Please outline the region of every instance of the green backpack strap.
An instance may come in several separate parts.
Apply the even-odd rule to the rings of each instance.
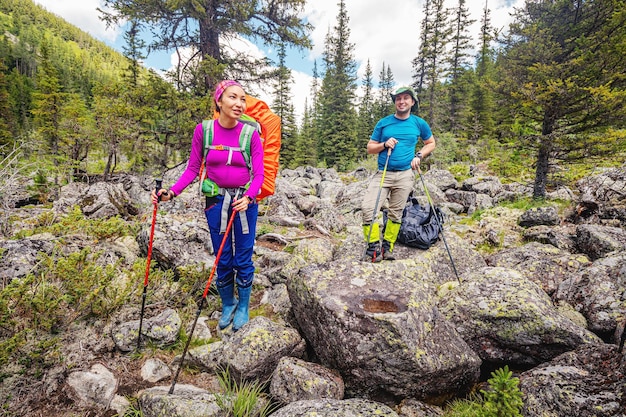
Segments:
[[[214,126],[215,120],[203,120],[202,124],[203,126],[204,139],[203,142],[203,162],[205,161],[210,147],[212,143],[214,135]]]
[[[249,170],[251,170],[251,139],[255,130],[257,129],[258,123],[256,120],[249,116],[244,114],[240,119],[243,125],[239,138],[239,148],[223,146],[213,146],[212,144],[214,137],[214,126],[215,120],[205,120],[202,122],[203,128],[203,156],[202,163],[205,163],[209,150],[212,149],[228,150],[229,152],[236,151],[240,151],[244,159]]]

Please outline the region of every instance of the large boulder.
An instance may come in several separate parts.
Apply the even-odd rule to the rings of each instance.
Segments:
[[[576,324],[557,310],[548,296],[540,287],[515,270],[497,267],[487,267],[465,275],[462,284],[451,288],[441,299],[438,306],[443,315],[454,324],[463,338],[483,360],[497,364],[505,363],[521,366],[533,366],[551,359],[560,354],[574,349],[583,344],[602,342],[597,336]]]
[[[624,417],[626,413],[626,360],[617,351],[617,347],[613,345],[597,344],[595,345],[584,345],[570,352],[565,353],[548,362],[521,374],[519,387],[524,395],[522,414],[526,417],[561,417],[566,416],[589,417]]]
[[[609,340],[614,332],[617,326],[626,316],[626,306],[624,302],[624,294],[626,294],[626,255],[622,252],[614,252],[605,258],[597,260],[589,267],[580,271],[561,283],[555,295],[556,300],[565,300],[586,317],[590,330]]]
[[[454,329],[436,308],[434,294],[422,270],[413,262],[407,261],[378,264],[343,261],[305,267],[287,283],[294,314],[302,332],[322,364],[340,372],[344,379],[347,393],[375,398],[381,394],[424,399],[454,395],[467,389],[477,381],[481,362],[477,356],[458,335]]]
[[[563,281],[592,263],[587,256],[582,254],[572,254],[548,244],[542,244],[535,241],[522,246],[503,250],[488,256],[486,260],[489,266],[503,267],[514,269],[541,287],[548,295],[552,295]]]

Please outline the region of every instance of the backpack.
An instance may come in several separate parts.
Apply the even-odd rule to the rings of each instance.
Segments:
[[[439,239],[439,235],[444,219],[443,212],[439,208],[428,205],[425,207],[420,205],[416,198],[412,198],[409,204],[404,208],[400,230],[396,241],[407,246],[418,248],[423,250],[427,249]]]
[[[244,125],[240,134],[238,148],[230,148],[225,150],[241,152],[249,170],[251,170],[250,151],[250,144],[254,129],[259,133],[263,147],[264,181],[257,197],[257,201],[274,194],[275,190],[275,181],[279,166],[279,155],[281,144],[281,120],[279,116],[272,112],[267,104],[263,101],[254,97],[246,96],[246,113],[239,118]],[[203,120],[203,157],[200,172],[200,189],[205,177],[204,166],[209,149],[225,149],[224,146],[212,146],[213,134],[213,124],[219,115],[216,111],[213,120]]]

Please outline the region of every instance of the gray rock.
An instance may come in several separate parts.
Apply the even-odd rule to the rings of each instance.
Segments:
[[[388,393],[401,397],[429,398],[461,391],[477,380],[480,361],[437,310],[434,304],[433,294],[423,282],[423,272],[414,262],[406,261],[379,264],[339,261],[322,265],[312,265],[301,269],[299,274],[287,283],[293,310],[301,330],[319,358],[321,365],[340,371],[349,394],[371,397]]]
[[[546,225],[551,226],[559,224],[560,220],[558,213],[555,207],[550,206],[548,207],[539,207],[530,209],[523,213],[519,220],[518,224],[523,227],[529,227],[541,225]]]
[[[100,364],[94,364],[89,371],[79,371],[70,373],[67,380],[68,385],[73,389],[73,392],[78,402],[88,407],[94,406],[102,410],[107,410],[116,393],[118,382],[114,375],[104,366]]]
[[[168,366],[162,361],[158,359],[154,358],[149,358],[144,364],[141,369],[141,376],[143,380],[153,383],[155,383],[171,377],[172,373]]]
[[[592,263],[587,256],[582,254],[571,254],[550,245],[532,242],[520,247],[510,249],[506,249],[486,257],[487,264],[490,266],[514,269],[540,286],[548,295],[552,295],[562,282]]]
[[[448,189],[454,188],[458,188],[458,182],[455,178],[450,172],[446,170],[433,168],[429,170],[423,175],[425,180],[433,184],[441,190],[445,192]]]
[[[560,354],[574,349],[583,344],[601,343],[601,339],[587,330],[578,326],[568,318],[560,314],[553,305],[551,299],[537,285],[523,277],[518,271],[496,267],[487,267],[464,276],[463,282],[442,296],[438,306],[442,314],[455,325],[457,330],[463,338],[484,361],[529,366],[534,366],[551,359]]]
[[[304,353],[305,347],[305,342],[295,329],[277,324],[264,317],[260,316],[254,318],[239,330],[230,336],[227,341],[213,343],[189,350],[189,361],[209,371],[216,371],[220,369],[228,369],[234,380],[265,381],[269,380],[281,358],[285,356],[301,357]]]
[[[363,416],[398,417],[398,414],[386,405],[372,401],[361,399],[335,400],[329,399],[322,399],[320,400],[305,400],[294,402],[280,409],[271,415],[274,417],[352,417]]]
[[[169,394],[170,386],[160,386],[149,388],[140,392],[138,397],[143,417],[227,417],[227,414],[221,410],[216,401],[216,395],[202,389],[186,384],[176,384],[173,393]]]
[[[146,343],[146,340],[149,339],[158,346],[166,346],[174,342],[178,336],[181,326],[181,321],[180,317],[176,311],[172,309],[167,309],[156,316],[149,318],[145,316],[142,325],[142,343]],[[124,352],[129,352],[136,348],[140,319],[127,322],[125,322],[113,329],[112,336],[117,348]]]
[[[494,197],[502,191],[502,185],[499,178],[494,176],[477,176],[466,179],[461,186],[461,190],[474,192],[480,194],[486,194],[490,196],[490,197]]]
[[[591,266],[580,271],[561,283],[555,295],[556,300],[565,300],[586,317],[590,330],[608,339],[615,330],[620,317],[626,317],[626,308],[623,302],[626,291],[626,255],[622,252],[616,252],[605,258],[594,261]]]
[[[307,362],[298,358],[288,357],[282,357],[273,373],[270,384],[270,393],[273,399],[283,404],[288,404],[300,400],[313,400],[325,398],[341,400],[344,396],[344,383],[340,376],[335,372],[318,364]]]
[[[562,354],[551,361],[521,374],[519,387],[524,395],[524,403],[521,414],[526,417],[558,417],[567,416],[590,417],[626,417],[626,397],[624,393],[626,377],[626,361],[617,351],[617,347],[613,345],[596,344],[581,346],[573,351]]]
[[[593,225],[579,225],[576,230],[577,234],[577,245],[580,251],[587,254],[593,260],[603,257],[611,252],[626,249],[626,230],[616,227]]]

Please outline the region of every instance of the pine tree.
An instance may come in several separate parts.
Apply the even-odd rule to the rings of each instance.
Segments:
[[[451,30],[448,22],[449,10],[444,7],[444,0],[426,0],[424,7],[424,19],[422,25],[423,31],[420,48],[420,54],[413,61],[415,72],[414,84],[417,88],[417,95],[427,97],[420,102],[420,112],[426,112],[429,123],[432,127],[437,126],[439,116],[444,110],[440,100],[441,92],[440,84],[445,72],[445,66],[446,48],[450,42]],[[424,90],[425,94],[421,94]]]
[[[320,129],[318,159],[326,166],[344,170],[355,160],[358,152],[357,129],[357,116],[355,108],[356,74],[356,63],[353,57],[354,46],[349,42],[349,18],[346,11],[344,0],[340,0],[337,21],[332,33],[327,34],[324,61],[326,69],[320,92]]]
[[[52,53],[49,41],[45,40],[41,45],[41,60],[39,68],[37,72],[36,89],[33,95],[33,108],[31,111],[34,117],[34,122],[38,132],[45,142],[45,146],[41,149],[46,149],[52,157],[55,166],[60,168],[61,162],[60,160],[61,156],[59,146],[61,140],[59,127],[62,117],[62,110],[64,102],[64,94],[61,90],[58,74],[58,70],[52,65],[51,58]],[[54,182],[56,189],[53,193],[58,191],[60,185],[59,178],[59,170],[55,170],[54,175]]]
[[[284,43],[289,46],[309,48],[311,43],[307,36],[311,26],[300,19],[299,15],[306,4],[306,0],[286,0],[278,2],[261,2],[249,0],[241,0],[234,2],[219,2],[212,0],[182,1],[142,0],[104,0],[103,18],[108,24],[117,25],[124,21],[137,22],[150,28],[153,40],[148,46],[153,51],[176,49],[179,53],[184,49],[196,51],[190,59],[179,63],[179,69],[171,74],[180,90],[190,90],[201,96],[206,95],[221,78],[233,78],[244,82],[266,80],[272,77],[271,70],[266,70],[269,63],[267,59],[255,59],[230,47],[228,40],[241,36],[270,45]]]
[[[302,127],[297,138],[295,154],[293,162],[293,166],[317,166],[317,150],[316,143],[315,125],[312,107],[308,105],[308,100],[305,100]]]
[[[363,88],[364,90],[360,102],[358,114],[358,128],[357,137],[360,143],[361,142],[367,143],[375,125],[376,121],[375,113],[374,109],[375,107],[373,93],[373,87],[372,70],[368,59],[366,66],[363,83]]]
[[[3,60],[0,60],[0,157],[6,156],[5,150],[8,152],[13,149],[13,146],[4,146],[7,145],[13,145],[15,128],[14,115],[9,104],[9,94],[6,75],[5,74],[6,67],[4,64]]]
[[[626,82],[624,78],[626,33],[626,11],[621,0],[602,0],[573,2],[566,0],[556,0],[548,2],[527,2],[523,8],[516,10],[500,67],[505,76],[502,85],[510,100],[508,104],[523,116],[529,130],[534,125],[541,126],[533,135],[527,135],[530,141],[520,138],[523,144],[536,146],[536,168],[533,194],[535,198],[543,198],[546,193],[551,163],[556,159],[588,158],[604,149],[600,144],[604,135],[588,140],[583,140],[581,134],[599,133],[610,127],[624,127],[624,110],[626,102]]]
[[[393,74],[390,67],[383,62],[381,72],[379,76],[379,86],[378,84],[379,92],[378,97],[375,103],[376,119],[382,118],[394,112],[395,107],[391,99],[391,95],[393,92],[395,83]]]
[[[490,11],[487,4],[486,0],[481,21],[480,44],[475,71],[476,76],[472,88],[469,117],[468,123],[469,129],[469,133],[468,138],[472,144],[476,144],[481,137],[487,138],[492,137],[495,129],[494,116],[495,101],[494,98],[495,83],[494,76],[494,51],[491,45],[496,36],[495,32],[491,24]]]
[[[124,55],[129,62],[127,76],[130,81],[129,83],[132,88],[136,88],[138,85],[138,81],[140,73],[141,63],[146,57],[142,51],[146,45],[145,41],[140,37],[141,25],[137,20],[130,21],[130,26],[123,36],[127,44],[123,47]]]
[[[469,60],[471,45],[471,37],[469,33],[469,27],[476,21],[469,18],[469,11],[464,0],[458,0],[457,7],[452,10],[453,19],[451,20],[452,28],[451,44],[452,48],[447,64],[448,65],[447,76],[449,83],[447,87],[449,98],[449,111],[447,112],[448,128],[453,134],[461,128],[468,102],[468,91],[467,78],[463,76],[468,70],[471,64]]]
[[[273,96],[274,94],[273,110],[281,119],[281,149],[280,153],[281,163],[288,167],[294,167],[293,162],[295,157],[297,136],[297,128],[295,118],[294,107],[290,100],[291,94],[291,90],[290,85],[292,81],[291,71],[285,66],[286,50],[285,45],[281,44],[278,51],[279,62],[278,63],[278,79],[275,85]]]

